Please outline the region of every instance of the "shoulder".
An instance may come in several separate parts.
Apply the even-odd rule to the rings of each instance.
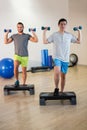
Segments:
[[[11,35],[11,37],[12,39],[16,37],[17,35],[18,34],[15,34]]]
[[[13,34],[12,36],[18,36],[20,34],[15,33],[17,34]]]
[[[59,35],[59,32],[54,32],[53,35]]]
[[[60,34],[57,32],[55,32],[51,35],[54,36],[58,36]]]
[[[31,35],[26,33],[22,34],[27,37],[31,37]]]
[[[66,35],[71,35],[71,33],[66,31],[65,32]]]
[[[69,37],[72,37],[74,35],[69,32],[65,32],[65,35]]]

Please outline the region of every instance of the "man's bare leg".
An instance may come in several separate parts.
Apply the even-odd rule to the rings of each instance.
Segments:
[[[61,92],[65,91],[64,90],[65,83],[66,79],[66,74],[65,74],[61,72]]]
[[[23,85],[27,85],[26,84],[27,73],[26,70],[27,68],[26,67],[22,67],[22,75]]]
[[[59,92],[59,87],[58,89],[59,85],[58,87],[59,83],[60,75],[60,67],[56,66],[54,68],[54,76],[55,88],[54,95],[57,95]]]
[[[19,61],[15,60],[14,63],[14,75],[16,80],[15,85],[18,85],[19,87],[19,74],[18,70],[20,63]]]

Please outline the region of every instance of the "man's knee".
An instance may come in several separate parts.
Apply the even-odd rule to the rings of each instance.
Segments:
[[[64,80],[66,79],[66,74],[61,73],[63,74],[61,74],[61,79]]]
[[[60,76],[60,67],[54,67],[54,75],[58,77]]]
[[[14,69],[18,69],[18,68],[20,64],[20,62],[18,61],[14,61]]]
[[[22,74],[25,75],[26,75],[26,67],[22,67]]]

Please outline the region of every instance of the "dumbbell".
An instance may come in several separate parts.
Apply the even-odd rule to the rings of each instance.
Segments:
[[[4,29],[4,32],[8,32],[11,33],[13,31],[10,29]]]
[[[50,31],[50,27],[46,27],[42,26],[41,29],[42,30],[48,29],[46,30]]]
[[[36,28],[29,28],[29,32],[33,31],[36,32]]]
[[[82,30],[82,26],[78,26],[80,27],[74,27],[73,30],[75,31]]]

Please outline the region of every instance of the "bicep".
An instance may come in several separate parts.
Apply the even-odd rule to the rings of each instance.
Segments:
[[[29,39],[31,42],[34,42],[34,37],[31,36]]]
[[[36,42],[36,38],[32,36],[28,39],[32,42]]]
[[[10,43],[14,40],[12,38],[8,38],[8,43]]]
[[[49,44],[48,39],[46,39],[45,44]]]
[[[80,44],[80,41],[77,39],[76,43],[79,44]]]
[[[78,40],[76,36],[72,35],[71,42],[72,43],[77,43]]]
[[[47,43],[51,43],[55,41],[54,40],[53,35],[49,36],[47,39]]]

